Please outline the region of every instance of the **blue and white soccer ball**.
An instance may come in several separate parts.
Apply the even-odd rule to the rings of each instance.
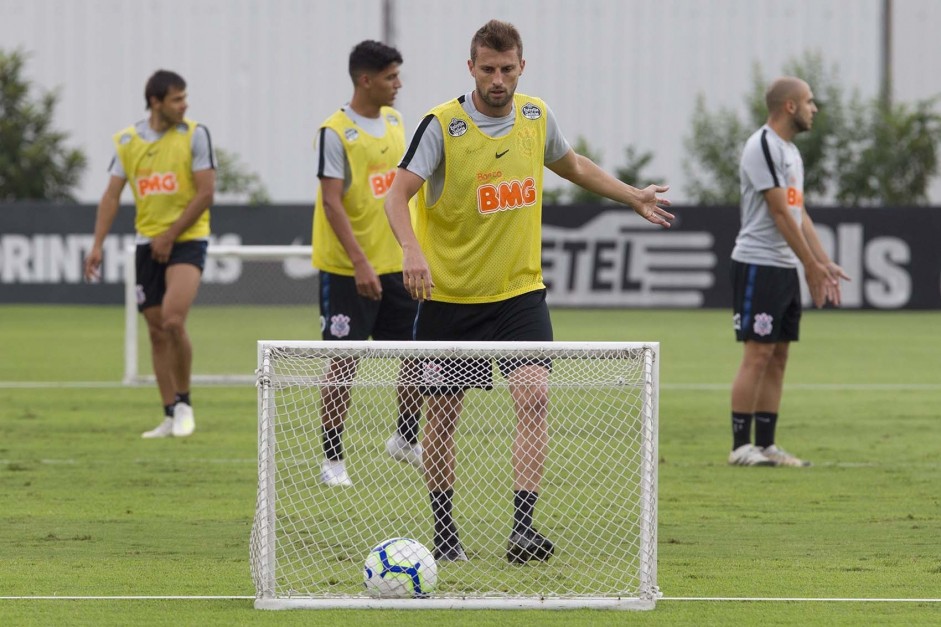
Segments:
[[[384,541],[371,550],[365,561],[364,580],[366,591],[372,596],[382,598],[420,598],[429,596],[434,590],[437,582],[437,565],[430,551],[416,540],[405,538],[393,538]]]

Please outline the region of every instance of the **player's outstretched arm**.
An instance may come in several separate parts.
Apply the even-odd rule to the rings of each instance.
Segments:
[[[638,189],[615,178],[588,158],[570,150],[560,159],[546,166],[560,176],[592,192],[631,207],[637,214],[652,223],[668,228],[675,216],[660,207],[670,205],[670,201],[656,195],[668,191],[669,186],[651,185],[643,189]]]

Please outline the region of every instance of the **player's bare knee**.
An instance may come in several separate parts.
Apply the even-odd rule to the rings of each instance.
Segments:
[[[150,341],[152,346],[157,347],[167,344],[169,340],[168,334],[164,331],[163,327],[148,326],[148,332]]]
[[[182,316],[170,315],[164,318],[162,327],[164,332],[171,337],[177,338],[185,335],[185,320]]]

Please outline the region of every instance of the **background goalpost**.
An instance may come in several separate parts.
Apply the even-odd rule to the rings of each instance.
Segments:
[[[339,342],[265,341],[257,342],[258,436],[258,493],[250,545],[252,577],[256,588],[256,609],[348,607],[431,608],[576,608],[652,609],[660,595],[657,585],[657,507],[659,344],[599,342],[504,343],[476,342]],[[421,470],[388,457],[383,444],[396,426],[395,387],[400,365],[407,358],[429,365],[455,359],[483,360],[493,370],[492,389],[468,389],[456,433],[457,469],[454,511],[470,561],[439,563],[437,588],[429,599],[377,599],[365,595],[363,565],[369,549],[388,537],[406,536],[432,547],[431,512]],[[549,379],[549,447],[534,525],[556,544],[555,555],[546,563],[508,564],[504,553],[513,515],[510,446],[517,424],[508,386],[497,365],[506,359],[552,364]],[[319,481],[322,446],[320,419],[321,387],[334,384],[324,378],[332,359],[357,359],[360,371],[351,385],[352,400],[343,436],[351,487],[326,486]]]
[[[317,319],[316,271],[311,265],[311,247],[300,245],[236,245],[211,243],[199,291],[187,323],[194,349],[193,382],[203,384],[254,383],[255,352],[250,348],[259,337],[271,336],[275,328],[279,337],[302,340],[320,337]],[[135,245],[125,247],[124,279],[125,327],[123,384],[130,385],[154,382],[146,325],[136,306]]]

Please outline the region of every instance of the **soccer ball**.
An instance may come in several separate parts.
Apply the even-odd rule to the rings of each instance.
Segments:
[[[383,598],[418,598],[427,597],[435,588],[437,581],[437,565],[430,551],[419,542],[406,538],[393,538],[384,541],[371,550],[366,559],[364,571],[364,582],[367,593],[373,596]]]

